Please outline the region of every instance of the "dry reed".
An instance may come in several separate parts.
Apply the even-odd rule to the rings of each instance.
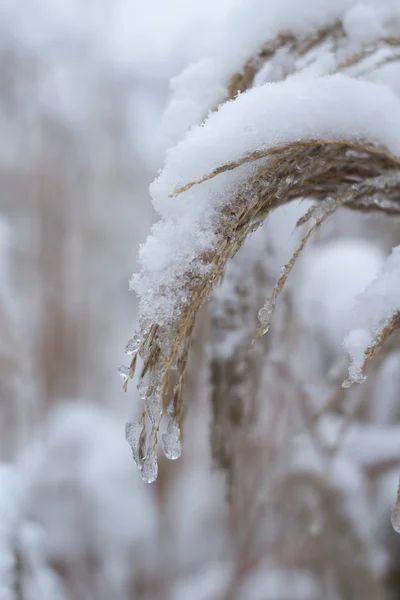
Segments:
[[[249,163],[258,164],[258,170],[220,210],[214,221],[219,224],[214,232],[217,242],[212,250],[196,257],[193,262],[208,267],[207,276],[193,276],[193,269],[164,292],[173,295],[184,287],[185,304],[180,306],[174,318],[166,325],[142,323],[141,332],[142,342],[138,351],[143,361],[139,379],[148,379],[146,397],[156,388],[164,397],[169,386],[169,369],[175,368],[171,407],[179,427],[182,420],[184,387],[191,336],[198,311],[222,279],[227,262],[234,258],[248,236],[261,225],[271,211],[295,199],[312,198],[320,205],[298,222],[299,226],[314,217],[315,223],[302,240],[275,286],[268,303],[260,313],[256,339],[266,331],[277,300],[297,259],[313,234],[333,212],[343,205],[355,210],[400,215],[400,159],[370,141],[358,142],[344,140],[303,140],[246,155],[237,161],[225,164],[198,180],[171,191],[170,197],[177,197],[194,186]],[[338,21],[308,36],[297,37],[290,32],[283,32],[263,45],[257,54],[248,60],[241,71],[231,77],[227,91],[227,100],[252,87],[263,68],[270,66],[269,80],[281,80],[294,73],[318,65],[319,56],[325,51],[335,58],[325,72],[346,72],[352,75],[364,75],[390,62],[400,60],[400,38],[385,36],[372,43],[355,45],[347,36],[342,23]],[[223,433],[224,428],[230,429],[233,421],[243,421],[244,397],[234,400],[237,374],[244,364],[246,373],[238,378],[243,390],[259,378],[260,362],[257,352],[250,353],[248,347],[236,352],[232,359],[222,360],[212,354],[213,415],[216,425],[212,431],[215,460],[226,466],[229,462],[228,433]],[[237,315],[254,314],[254,300],[245,289],[236,309]],[[142,415],[142,434],[139,441],[139,457],[144,458],[146,441],[146,411]],[[366,359],[372,357],[392,331],[389,327],[367,352]],[[212,336],[217,339],[225,325],[215,318],[212,324]],[[134,374],[137,360],[134,355],[124,389]],[[161,420],[160,416],[153,441],[155,447]],[[251,392],[253,405],[257,387],[255,383]],[[230,398],[226,406],[220,399],[227,394]],[[386,53],[382,58],[382,48]]]
[[[148,374],[151,382],[147,395],[157,386],[162,396],[167,388],[169,368],[177,368],[177,381],[173,393],[174,413],[180,426],[182,416],[184,383],[191,335],[198,311],[222,277],[227,261],[233,258],[249,235],[258,228],[271,211],[297,198],[312,198],[320,202],[331,202],[328,213],[337,205],[345,202],[348,207],[360,211],[382,211],[388,214],[400,214],[400,160],[383,148],[367,143],[359,143],[348,141],[310,140],[297,142],[246,156],[237,162],[224,165],[200,180],[191,182],[173,193],[177,196],[192,187],[246,163],[258,161],[260,165],[256,174],[240,188],[230,203],[220,208],[220,212],[216,221],[219,225],[215,232],[218,242],[212,252],[196,257],[195,262],[209,265],[207,276],[193,277],[191,273],[178,282],[187,281],[185,295],[188,300],[170,324],[161,326],[154,322],[145,332],[139,350],[143,365],[140,375],[141,380]],[[129,377],[133,377],[136,360],[135,356],[132,361]],[[143,456],[145,435],[141,437],[140,451]],[[284,283],[282,279],[274,295],[275,300]],[[298,252],[303,248],[309,236],[305,237]]]

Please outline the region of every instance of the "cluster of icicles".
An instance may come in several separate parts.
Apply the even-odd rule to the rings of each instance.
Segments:
[[[157,444],[159,431],[163,414],[163,401],[160,386],[150,381],[141,380],[137,387],[141,398],[144,402],[145,408],[140,421],[126,423],[125,434],[127,440],[131,447],[134,461],[141,472],[142,479],[147,483],[152,483],[157,479],[158,471]],[[165,429],[161,436],[161,440],[164,453],[167,459],[176,460],[181,454],[181,431],[177,421],[174,407],[172,403],[167,409],[168,421]],[[126,354],[136,358],[143,340],[137,333],[128,343],[125,350]],[[131,377],[131,367],[120,366],[118,370],[122,378],[126,381]]]

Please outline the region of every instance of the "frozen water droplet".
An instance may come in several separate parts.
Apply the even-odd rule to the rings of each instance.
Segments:
[[[321,220],[328,216],[330,212],[332,212],[338,205],[338,200],[335,198],[330,198],[321,201],[316,204],[310,209],[309,216],[313,218],[317,221]]]
[[[344,380],[341,387],[344,389],[348,389],[349,388],[353,385],[354,381],[350,379],[345,379],[347,380]]]
[[[257,231],[257,230],[260,226],[260,222],[255,222],[257,223],[254,223],[251,227],[250,231],[253,233],[253,232]]]
[[[259,322],[263,330],[264,334],[268,332],[270,325],[271,318],[273,311],[273,305],[271,302],[267,301],[263,307],[259,310],[258,315]]]
[[[362,383],[366,380],[366,376],[361,373],[357,373],[353,372],[348,379],[345,380],[342,384],[342,388],[346,389],[351,387],[354,383]]]
[[[141,399],[144,400],[146,399],[147,391],[147,385],[142,379],[137,386],[137,389],[139,393]]]
[[[176,417],[176,412],[175,407],[173,402],[172,402],[168,405],[167,409],[167,413],[170,418],[173,419]]]
[[[152,483],[157,479],[158,471],[158,463],[156,449],[155,447],[150,447],[146,456],[143,461],[141,475],[144,482],[148,483]]]
[[[167,426],[166,431],[162,435],[162,444],[164,453],[167,459],[171,460],[175,460],[179,458],[181,453],[180,430],[174,419],[171,419]]]
[[[125,428],[125,435],[126,439],[131,446],[133,458],[136,465],[140,470],[142,467],[142,462],[140,458],[139,451],[139,447],[140,437],[142,430],[142,424],[138,422],[134,422],[130,423],[126,423]]]
[[[121,377],[122,378],[126,381],[128,379],[130,371],[130,367],[122,365],[118,367],[118,371]]]
[[[142,342],[142,338],[139,334],[135,334],[128,342],[125,348],[125,353],[128,355],[135,355],[138,350]]]
[[[146,412],[150,421],[154,425],[158,423],[162,414],[160,396],[156,391],[150,397],[146,398],[145,404]]]
[[[400,505],[396,504],[391,514],[391,523],[394,530],[398,533],[400,533]]]

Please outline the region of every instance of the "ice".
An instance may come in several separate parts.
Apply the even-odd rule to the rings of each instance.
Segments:
[[[135,334],[128,342],[125,349],[125,353],[128,355],[133,355],[137,353],[142,342],[142,338],[139,334]]]
[[[146,412],[150,421],[151,421],[152,425],[156,425],[159,421],[162,415],[162,410],[160,394],[156,391],[146,398],[145,403]]]
[[[120,375],[124,380],[128,379],[130,371],[130,369],[128,366],[122,365],[118,367],[118,371]]]
[[[126,423],[125,429],[125,433],[126,439],[131,446],[133,458],[136,465],[140,470],[142,467],[142,462],[139,451],[140,438],[143,428],[142,424],[138,422],[134,422],[130,423]]]
[[[170,460],[175,460],[179,458],[181,454],[180,429],[175,420],[176,419],[171,418],[167,426],[166,431],[162,435],[162,444],[164,453],[166,457]]]
[[[305,215],[303,220],[312,218],[318,221],[322,220],[326,217],[337,207],[338,203],[337,199],[330,198],[320,201],[313,205]]]
[[[391,514],[391,523],[394,530],[398,533],[400,533],[400,507],[396,506],[393,510]]]
[[[145,400],[147,396],[148,387],[145,381],[142,379],[137,386],[137,389],[139,393],[140,398],[143,400]]]
[[[153,483],[157,479],[158,471],[158,464],[157,453],[156,448],[151,446],[148,451],[143,461],[142,466],[141,475],[144,482],[149,483]]]
[[[259,322],[261,326],[263,334],[267,333],[269,329],[272,315],[274,308],[274,303],[267,301],[261,309],[259,310],[258,315]]]

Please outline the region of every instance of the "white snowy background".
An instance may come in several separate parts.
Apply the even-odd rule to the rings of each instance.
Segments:
[[[220,0],[3,0],[0,13],[0,600],[295,600],[366,598],[365,590],[354,596],[335,585],[343,567],[332,565],[341,553],[367,565],[373,581],[388,581],[400,594],[400,543],[390,526],[390,511],[395,501],[400,460],[400,352],[397,344],[367,379],[365,397],[353,385],[347,405],[320,418],[316,438],[334,447],[353,404],[358,415],[332,457],[317,453],[314,437],[292,427],[294,397],[305,390],[315,409],[322,409],[349,364],[343,341],[350,352],[356,380],[360,346],[379,326],[380,310],[399,310],[399,258],[400,221],[339,211],[318,234],[295,269],[287,289],[298,325],[296,348],[289,361],[296,382],[279,370],[275,392],[266,386],[266,400],[274,394],[285,417],[282,428],[292,444],[281,464],[270,466],[270,453],[280,435],[271,428],[275,408],[263,416],[256,447],[244,447],[244,469],[255,476],[236,503],[227,504],[224,476],[212,469],[209,446],[208,381],[189,399],[182,458],[172,463],[161,459],[157,483],[143,484],[124,437],[124,425],[141,407],[133,384],[126,395],[116,368],[125,361],[124,346],[137,327],[137,300],[129,288],[130,277],[137,268],[137,253],[156,218],[148,187],[164,164],[165,152],[224,97],[227,73],[232,73],[280,27],[308,32],[349,9],[346,26],[356,42],[374,36],[394,2],[369,2],[366,9],[351,1],[295,0],[280,2]],[[257,109],[265,91],[261,87],[242,99],[255,119],[248,147],[281,131],[282,139],[307,133],[309,110],[315,118],[319,89],[327,95],[322,131],[329,112],[338,135],[368,123],[375,136],[399,154],[400,112],[391,119],[399,101],[400,69],[397,63],[347,89],[348,112],[339,113],[335,106],[344,84],[340,76],[326,81],[326,89],[310,83],[309,92],[292,123],[279,123],[282,110],[292,115],[291,105],[284,104],[278,87],[268,98],[277,114],[257,130]],[[359,553],[325,521],[312,493],[303,502],[309,513],[297,515],[290,489],[277,509],[267,503],[274,494],[273,472],[281,469],[328,478],[368,556]],[[239,130],[237,105],[218,114],[221,130],[207,147],[207,128],[192,131],[184,144],[168,154],[167,168],[152,188],[153,200],[176,181],[174,167],[187,160],[188,181],[210,171],[226,147],[222,137],[224,113]],[[274,279],[299,243],[294,224],[308,206],[305,201],[276,211],[261,231],[269,246],[268,267]],[[309,550],[309,539],[314,539],[330,584],[321,588],[320,564],[311,551],[309,563],[302,559],[302,543]],[[143,247],[141,261],[163,271],[163,248],[155,248],[156,256]],[[270,20],[257,19],[267,5],[274,9]],[[345,577],[369,578],[355,567]],[[170,215],[181,210],[167,203],[160,208]],[[220,353],[230,352],[236,342],[232,339]],[[257,233],[248,252],[258,251]],[[376,103],[385,103],[385,110],[376,110]]]

